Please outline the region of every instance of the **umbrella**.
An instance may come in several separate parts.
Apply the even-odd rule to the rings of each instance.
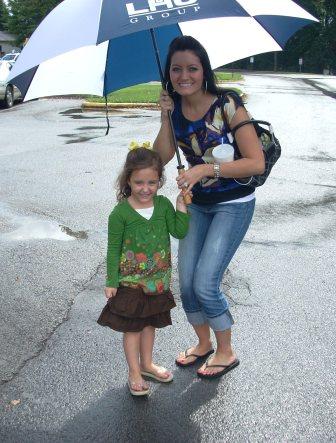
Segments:
[[[9,78],[20,89],[25,101],[43,96],[87,93],[104,96],[117,89],[136,84],[160,79],[160,65],[165,59],[168,45],[173,38],[181,34],[194,36],[207,49],[213,68],[253,55],[266,52],[282,50],[289,37],[303,26],[317,20],[291,0],[139,0],[132,3],[127,0],[64,0],[45,18],[33,34],[18,59]]]
[[[207,49],[213,68],[259,53],[282,50],[289,37],[301,27],[317,20],[291,0],[136,0],[63,0],[42,22],[28,41],[11,72],[10,81],[20,89],[25,101],[44,96],[75,94],[92,94],[105,96],[112,91],[136,84],[162,79],[162,63],[165,58],[170,41],[181,34],[194,36]],[[183,168],[175,140],[178,168]]]

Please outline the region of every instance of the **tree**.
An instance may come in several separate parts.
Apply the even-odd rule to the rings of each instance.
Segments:
[[[287,43],[283,52],[278,53],[277,60],[279,70],[297,71],[299,68],[299,59],[303,58],[303,70],[307,72],[316,72],[321,73],[325,68],[336,72],[336,0],[294,0],[301,6],[318,19],[320,23],[312,23],[303,28],[292,36]],[[255,56],[254,69],[265,70],[273,70],[274,64],[274,55],[270,53]],[[250,67],[249,58],[230,65],[239,69],[246,69]]]
[[[319,19],[319,23],[313,24],[301,30],[292,37],[287,44],[284,52],[282,58],[283,65],[288,68],[297,67],[298,58],[303,58],[305,71],[321,72],[325,69],[336,70],[336,0],[301,0],[297,2],[306,10]]]
[[[2,31],[7,30],[8,22],[8,18],[9,14],[6,5],[3,0],[0,0],[0,31]]]
[[[59,4],[63,0],[9,0],[8,4],[10,11],[10,15],[8,21],[8,30],[13,34],[17,36],[17,44],[22,45],[27,37],[28,39],[36,28],[50,11]]]

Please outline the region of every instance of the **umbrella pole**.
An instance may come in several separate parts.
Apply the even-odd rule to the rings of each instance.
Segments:
[[[183,173],[185,168],[182,163],[180,153],[178,147],[176,138],[173,126],[171,111],[168,111],[168,116],[171,133],[174,145],[176,155],[178,164],[177,168],[179,174]],[[150,28],[150,32],[154,49],[161,80],[162,88],[165,89],[163,71],[159,55],[159,52],[153,28]],[[191,198],[189,193],[185,193],[183,194],[185,204],[191,204]]]

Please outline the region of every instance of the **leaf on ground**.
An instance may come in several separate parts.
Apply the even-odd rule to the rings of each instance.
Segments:
[[[19,399],[15,399],[17,400],[12,400],[10,403],[11,406],[16,406],[20,404],[21,402],[21,400]]]

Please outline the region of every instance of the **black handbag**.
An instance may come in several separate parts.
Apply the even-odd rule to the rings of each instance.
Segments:
[[[273,167],[280,157],[281,155],[281,146],[278,139],[275,137],[272,125],[268,121],[250,119],[252,120],[242,121],[230,130],[234,139],[237,130],[243,126],[249,124],[253,124],[262,148],[265,160],[265,170],[262,174],[244,178],[234,179],[238,184],[256,187],[263,185],[268,177]],[[268,128],[262,127],[264,126],[268,126]],[[237,150],[239,153],[239,149],[237,146]]]
[[[256,187],[263,185],[268,177],[275,163],[277,162],[281,155],[281,146],[279,141],[275,136],[272,125],[269,122],[261,120],[252,119],[241,122],[230,130],[233,139],[232,143],[235,149],[235,160],[241,158],[238,146],[235,140],[235,134],[238,129],[247,124],[252,124],[254,127],[262,148],[265,160],[265,170],[263,174],[250,176],[245,178],[233,178],[238,184],[247,186]],[[221,106],[221,110],[222,118],[228,128],[230,128],[226,121],[223,105],[223,100]],[[269,127],[267,129],[263,126]]]

